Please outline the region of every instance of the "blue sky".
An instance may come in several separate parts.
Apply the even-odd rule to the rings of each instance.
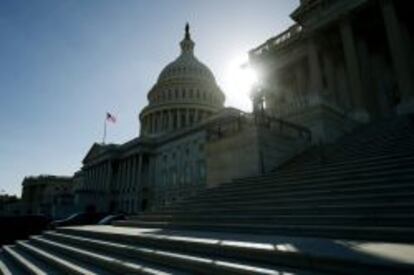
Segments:
[[[173,0],[146,1],[130,0],[60,0],[1,0],[0,5],[0,188],[8,193],[20,195],[21,183],[25,175],[52,174],[70,175],[81,167],[81,161],[93,142],[101,142],[105,112],[109,111],[117,117],[117,123],[108,127],[108,142],[122,143],[137,136],[139,130],[138,113],[147,103],[146,94],[156,80],[161,69],[179,54],[178,42],[182,39],[185,21],[190,21],[192,37],[196,44],[195,53],[199,59],[211,68],[220,86],[227,95],[226,105],[248,110],[248,104],[242,102],[229,77],[229,66],[253,48],[292,24],[289,15],[298,4],[299,0],[211,0],[207,1]]]

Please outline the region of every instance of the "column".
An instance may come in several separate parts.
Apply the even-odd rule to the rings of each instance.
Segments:
[[[173,128],[173,114],[171,110],[169,110],[167,111],[168,115],[168,129],[171,131]]]
[[[111,183],[112,169],[111,162],[109,161],[107,161],[106,166],[106,177],[105,188],[108,193],[109,194]]]
[[[132,169],[132,164],[131,157],[128,157],[127,162],[127,179],[126,183],[127,187],[127,192],[128,192],[132,191],[130,189],[131,185]]]
[[[312,102],[314,102],[320,100],[321,94],[323,87],[322,75],[321,68],[319,60],[319,56],[317,47],[315,39],[310,39],[308,42],[308,51],[309,73],[309,84],[310,92],[309,96],[310,96]]]
[[[185,125],[188,127],[190,124],[190,111],[187,107],[187,109],[185,109],[186,120]]]
[[[364,102],[364,95],[362,87],[360,69],[360,65],[358,61],[357,51],[353,32],[351,23],[347,17],[340,23],[340,30],[345,60],[346,69],[349,79],[353,103],[354,107],[353,116],[356,120],[363,122],[367,122],[369,119],[369,115],[366,110]]]
[[[121,178],[121,182],[120,186],[122,191],[123,196],[125,194],[126,180],[126,163],[125,158],[123,161],[122,159],[122,163]]]
[[[181,112],[179,108],[177,111],[176,109],[177,123],[177,129],[180,129],[181,127]]]
[[[295,76],[297,87],[297,93],[299,97],[299,103],[301,106],[305,105],[306,100],[305,97],[305,80],[303,68],[301,65],[302,64],[298,64],[295,69]],[[273,104],[273,101],[270,103]]]
[[[397,80],[399,90],[401,98],[401,102],[397,109],[399,113],[403,113],[412,112],[414,109],[414,85],[413,80],[411,77],[412,70],[410,67],[410,58],[404,37],[403,28],[397,16],[393,1],[383,0],[381,3],[381,8],[389,46],[391,57]]]
[[[335,84],[335,75],[334,77],[335,70],[333,65],[332,58],[328,52],[324,53],[326,54],[323,54],[324,73],[326,77],[327,85],[327,94],[331,102],[337,102]]]
[[[138,207],[137,212],[140,211],[140,205],[142,201],[142,196],[143,178],[143,156],[144,155],[140,154],[138,156],[138,168],[137,173],[138,171],[137,182],[137,189],[136,187],[137,195]]]
[[[144,120],[143,118],[143,122],[145,127],[145,134],[149,134],[150,130],[150,125],[149,121],[148,116],[145,116]]]
[[[137,157],[138,156],[134,155],[132,157],[132,167],[131,184],[131,188],[134,189],[136,188],[136,181],[137,167],[137,163],[136,159]]]
[[[199,110],[195,109],[194,112],[194,123],[198,123],[200,121],[199,116]]]
[[[152,129],[151,133],[154,134],[156,131],[156,120],[155,113],[152,113],[151,116],[151,129]]]

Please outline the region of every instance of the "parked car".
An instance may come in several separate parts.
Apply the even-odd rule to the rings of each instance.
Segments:
[[[50,227],[53,228],[64,226],[85,225],[93,224],[97,224],[101,219],[107,215],[107,213],[82,212],[78,213],[76,213],[64,219],[58,220],[52,222]]]
[[[112,215],[108,215],[102,219],[97,223],[100,225],[108,225],[112,224],[112,222],[120,220],[125,220],[126,218],[127,217],[123,214],[110,214]]]

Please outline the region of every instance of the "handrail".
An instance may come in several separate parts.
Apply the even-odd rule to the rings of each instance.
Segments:
[[[298,134],[299,137],[304,137],[310,142],[312,139],[312,132],[306,127],[299,125],[293,123],[285,120],[264,114],[261,118],[264,121],[265,125],[271,128],[271,123],[275,121],[278,125],[277,129],[278,128],[281,132],[285,128],[289,128],[295,130]]]
[[[298,25],[300,24],[295,24],[283,32],[272,38],[271,38],[261,45],[250,51],[251,55],[259,55],[265,50],[270,50],[270,48],[279,46],[292,39],[297,37],[302,31],[302,26]]]

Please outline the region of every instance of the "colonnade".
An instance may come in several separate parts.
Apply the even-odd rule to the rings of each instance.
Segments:
[[[294,85],[289,86],[290,102],[278,102],[278,98],[272,99],[272,90],[269,95],[270,106],[277,112],[288,113],[316,101],[327,100],[344,109],[352,109],[351,115],[354,119],[365,122],[371,118],[367,109],[368,101],[373,100],[367,93],[364,83],[361,60],[358,46],[364,46],[365,41],[356,35],[351,16],[340,18],[336,27],[336,34],[339,39],[338,48],[333,49],[326,46],[321,41],[332,39],[332,37],[324,37],[325,33],[315,33],[303,40],[306,53],[303,59],[298,61],[298,57],[294,56],[291,63],[286,68],[293,76]],[[412,69],[409,64],[409,55],[404,38],[403,29],[396,13],[393,1],[389,0],[379,1],[381,14],[384,21],[385,32],[390,55],[401,101],[398,111],[403,112],[409,108],[414,109],[414,85],[411,77]],[[283,95],[283,82],[277,89],[282,89],[278,94]],[[283,73],[284,67],[276,73]],[[337,64],[340,59],[342,64]],[[285,81],[290,84],[293,81]]]
[[[140,206],[141,194],[144,178],[144,156],[141,154],[135,154],[119,160],[118,167],[116,173],[112,168],[113,164],[109,161],[105,161],[87,168],[84,172],[84,182],[83,191],[88,191],[92,192],[98,196],[105,194],[114,196],[111,199],[118,202],[118,209],[130,212],[138,211]]]
[[[212,112],[193,108],[178,108],[176,109],[171,109],[156,111],[144,115],[141,121],[142,125],[142,128],[146,134],[155,134],[165,132],[190,126],[203,120],[207,118]]]
[[[144,164],[143,160],[144,156],[141,154],[135,154],[120,160],[118,166],[118,170],[115,177],[114,182],[116,192],[118,195],[117,199],[118,203],[118,208],[128,212],[134,212],[139,210],[139,204],[142,198],[142,190],[144,178]]]

